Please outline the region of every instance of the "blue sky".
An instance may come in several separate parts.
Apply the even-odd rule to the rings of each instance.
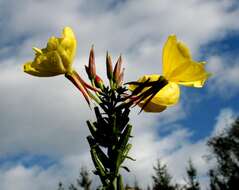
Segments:
[[[132,155],[138,161],[126,163],[131,169],[133,173],[125,174],[128,183],[134,183],[135,176],[143,187],[151,182],[152,166],[158,157],[168,165],[170,172],[174,174],[174,180],[184,184],[186,161],[191,157],[198,170],[201,182],[204,188],[208,185],[206,175],[208,168],[213,167],[214,163],[207,163],[203,157],[208,151],[206,145],[207,139],[216,134],[229,125],[238,114],[239,110],[238,98],[239,92],[239,25],[238,21],[239,7],[236,0],[225,0],[211,1],[197,0],[193,1],[187,0],[182,1],[164,0],[127,0],[117,3],[113,0],[98,0],[84,1],[64,0],[60,3],[55,0],[50,1],[24,0],[20,1],[12,0],[6,1],[0,0],[0,31],[2,35],[0,45],[0,142],[0,190],[27,189],[37,190],[55,188],[60,180],[69,184],[77,177],[82,163],[91,169],[89,150],[85,137],[89,134],[85,124],[85,119],[94,119],[80,93],[62,76],[51,78],[36,78],[22,72],[22,64],[27,61],[33,59],[32,45],[42,49],[51,35],[60,36],[63,26],[71,26],[75,31],[78,41],[78,49],[74,66],[85,79],[84,66],[87,62],[89,50],[92,44],[95,45],[97,68],[98,73],[104,77],[104,68],[105,54],[108,49],[114,60],[122,53],[126,71],[125,80],[135,80],[143,74],[161,74],[161,54],[163,45],[169,34],[176,34],[178,38],[186,43],[191,50],[194,59],[207,62],[206,69],[213,74],[203,89],[197,89],[181,87],[180,103],[159,114],[138,113],[138,109],[134,110],[131,116],[131,122],[134,126],[134,133]]]
[[[238,99],[238,93],[229,96],[228,98],[226,93],[224,98],[223,94],[219,96],[217,93],[208,95],[207,89],[200,90],[196,89],[185,89],[189,94],[196,96],[204,96],[201,102],[193,105],[193,110],[189,118],[186,118],[182,121],[183,125],[188,126],[190,129],[195,130],[192,140],[199,140],[199,139],[209,135],[213,129],[215,122],[215,120],[219,114],[222,108],[229,107],[237,112],[238,112],[239,108]],[[202,52],[201,59],[207,59],[213,54],[217,54],[224,57],[228,58],[227,63],[225,64],[231,65],[235,65],[238,54],[239,50],[239,34],[234,32],[227,35],[221,39],[217,40],[205,45],[200,48]],[[209,80],[207,85],[213,85],[213,83]],[[212,72],[213,76],[215,74]]]

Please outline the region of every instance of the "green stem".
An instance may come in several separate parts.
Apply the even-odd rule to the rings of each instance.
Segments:
[[[92,135],[87,138],[90,145],[91,151],[91,156],[96,169],[96,174],[100,177],[104,190],[124,190],[123,178],[120,174],[120,168],[125,159],[131,157],[128,157],[128,153],[132,145],[128,143],[131,135],[132,126],[128,124],[129,118],[129,109],[124,107],[116,109],[117,104],[121,102],[121,98],[116,98],[121,95],[117,94],[117,90],[105,89],[105,92],[99,95],[102,102],[103,103],[99,105],[103,108],[104,113],[100,112],[99,108],[95,108],[96,121],[92,123],[88,121],[87,124]],[[103,146],[106,152],[102,150]]]

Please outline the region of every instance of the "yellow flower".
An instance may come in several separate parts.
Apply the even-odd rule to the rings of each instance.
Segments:
[[[156,74],[150,75],[145,75],[138,80],[138,82],[143,82],[148,81],[152,82],[154,81],[158,81],[160,77],[165,79],[168,83],[160,90],[156,94],[145,106],[146,101],[147,102],[148,98],[147,98],[139,103],[139,106],[142,107],[144,106],[144,111],[149,112],[161,112],[169,106],[176,104],[178,102],[180,95],[180,90],[178,84],[192,87],[201,88],[204,84],[207,79],[210,75],[210,74],[206,72],[204,66],[206,62],[197,62],[193,60],[189,50],[183,43],[178,41],[175,35],[170,35],[168,39],[164,46],[163,51],[162,59],[163,67],[163,75],[161,76]],[[133,90],[137,87],[134,85],[130,85],[128,89]],[[143,92],[150,88],[148,87],[143,90]]]
[[[73,30],[69,27],[65,27],[63,30],[63,35],[61,38],[51,37],[48,41],[46,48],[41,49],[35,48],[32,49],[35,51],[35,57],[33,61],[30,61],[24,64],[24,72],[25,72],[32,75],[40,77],[47,77],[54,76],[62,74],[70,73],[74,70],[72,68],[73,58],[74,60],[77,44],[77,43]]]

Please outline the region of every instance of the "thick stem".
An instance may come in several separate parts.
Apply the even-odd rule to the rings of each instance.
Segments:
[[[104,113],[100,112],[99,108],[95,107],[95,114],[97,119],[94,123],[88,122],[87,123],[92,136],[87,138],[91,148],[91,154],[96,170],[96,174],[100,177],[104,190],[124,190],[123,179],[119,172],[122,164],[127,157],[128,159],[128,153],[132,145],[128,143],[131,136],[130,134],[131,132],[132,126],[128,124],[129,118],[129,109],[124,107],[117,109],[116,108],[121,99],[119,97],[123,94],[117,95],[115,90],[110,89],[104,93],[101,98],[102,104],[100,104],[101,108],[103,109]],[[101,150],[104,146],[106,152]]]

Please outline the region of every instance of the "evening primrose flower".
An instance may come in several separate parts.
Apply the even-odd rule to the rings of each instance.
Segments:
[[[35,48],[32,49],[35,51],[35,57],[33,61],[30,61],[24,64],[24,72],[25,72],[31,75],[41,77],[49,77],[58,75],[63,74],[71,73],[73,71],[72,66],[75,55],[77,44],[77,43],[73,30],[69,27],[65,27],[63,30],[63,35],[61,38],[51,37],[48,41],[46,48],[41,49]]]
[[[34,60],[29,62],[25,63],[23,67],[25,72],[31,75],[39,77],[50,77],[58,75],[64,74],[66,78],[70,80],[81,92],[89,105],[90,105],[90,101],[89,97],[97,101],[93,94],[89,92],[89,89],[95,91],[99,91],[86,83],[72,67],[73,62],[75,55],[77,46],[77,42],[73,30],[69,27],[65,27],[63,30],[62,37],[58,38],[54,37],[54,36],[49,39],[46,48],[41,49],[37,48],[32,48],[35,52],[35,56]]]
[[[142,90],[141,95],[148,90],[150,94],[145,98],[137,104],[145,110],[143,111],[150,112],[160,112],[164,110],[169,106],[176,104],[178,102],[180,95],[180,90],[179,85],[182,85],[192,87],[201,88],[210,75],[204,68],[206,62],[197,62],[193,60],[190,52],[186,45],[178,41],[175,35],[170,35],[167,41],[164,46],[163,51],[162,57],[163,73],[162,75],[155,74],[151,75],[145,75],[137,81],[139,84],[148,83],[155,83],[150,87],[146,87]],[[153,90],[156,86],[163,82],[164,80],[164,86],[160,87],[155,93]],[[136,85],[130,85],[129,89],[133,91],[136,89]]]

